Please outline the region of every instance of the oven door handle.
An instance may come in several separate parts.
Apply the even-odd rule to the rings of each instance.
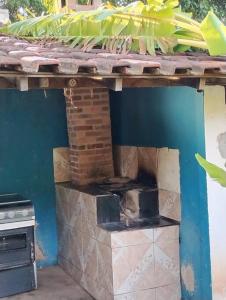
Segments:
[[[17,222],[8,223],[4,223],[0,224],[0,231],[15,229],[28,227],[35,226],[35,220],[31,220],[27,221]]]

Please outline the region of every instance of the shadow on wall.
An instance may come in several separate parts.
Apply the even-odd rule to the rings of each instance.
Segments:
[[[188,300],[211,300],[211,283],[210,260],[207,204],[206,185],[206,176],[197,163],[194,156],[196,152],[205,155],[204,124],[204,102],[202,93],[197,93],[195,89],[183,87],[173,88],[157,88],[127,89],[120,93],[112,92],[111,97],[111,107],[112,129],[113,144],[118,145],[148,147],[167,147],[173,149],[178,149],[180,153],[181,187],[181,200],[182,218],[180,235],[181,239],[180,249],[182,273],[184,281],[182,279],[182,298]]]
[[[65,104],[63,90],[56,90],[45,93],[41,91],[23,92],[6,90],[8,91],[0,91],[0,139],[1,143],[0,150],[0,193],[19,193],[32,200],[34,203],[36,211],[37,226],[38,256],[42,260],[38,263],[40,267],[55,264],[57,260],[56,218],[55,207],[55,190],[53,172],[53,156],[52,151],[53,147],[68,146]]]

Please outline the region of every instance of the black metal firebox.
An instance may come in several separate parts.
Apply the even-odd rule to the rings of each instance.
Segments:
[[[34,245],[34,228],[35,222],[34,209],[31,201],[24,198],[16,194],[11,194],[9,195],[0,195],[0,297],[4,297],[20,293],[29,291],[36,288],[37,284],[36,275],[35,252]]]
[[[117,231],[155,227],[162,227],[174,225],[179,225],[177,221],[164,217],[159,214],[159,201],[157,183],[155,177],[145,174],[145,176],[141,176],[136,180],[132,180],[128,178],[120,177],[111,178],[99,183],[89,185],[85,187],[78,188],[83,192],[96,196],[97,210],[97,221],[99,226],[109,231]]]

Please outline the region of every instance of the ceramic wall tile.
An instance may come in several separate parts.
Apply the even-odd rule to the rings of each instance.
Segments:
[[[157,174],[158,186],[161,190],[162,189],[175,192],[180,193],[180,177],[179,156],[179,151],[176,149],[160,148],[162,149],[158,149],[158,170]]]
[[[81,270],[83,270],[83,261],[84,259],[82,249],[83,251],[83,236],[82,232],[75,228],[71,228],[70,233],[71,237],[70,238],[70,243],[69,247],[70,247],[68,256],[68,260],[77,268]]]
[[[174,240],[170,240],[172,241],[162,241],[161,243],[155,244],[154,245],[154,250],[155,270],[155,274],[154,278],[155,282],[155,286],[158,287],[175,283],[179,284],[180,280],[179,254],[179,245],[178,241]]]
[[[81,280],[81,286],[96,299],[99,299],[97,298],[98,296],[98,290],[101,288],[98,285],[98,280],[97,282],[96,278],[89,277],[88,274],[83,273]]]
[[[157,148],[147,147],[138,147],[138,160],[139,170],[142,170],[146,172],[151,175],[157,176]]]
[[[153,231],[153,229],[142,229],[138,230],[133,230],[127,231],[115,232],[111,233],[111,247],[114,248],[130,246],[137,245],[142,245],[148,243],[148,244],[153,243],[154,236]]]
[[[81,198],[83,202],[84,207],[83,208],[93,214],[96,214],[97,212],[96,197],[89,194],[83,193],[81,193]]]
[[[132,179],[136,179],[138,174],[138,152],[137,147],[129,146],[114,146],[113,151],[115,168],[115,172],[117,176],[128,177]]]
[[[105,291],[105,298],[103,299],[99,299],[102,300],[115,300],[115,296],[112,294],[111,294],[107,291]]]
[[[114,299],[113,295],[109,294],[101,285],[101,287],[98,293],[98,298],[96,299],[101,300],[114,300]]]
[[[112,249],[113,273],[114,293],[117,294],[128,293],[133,291],[145,289],[154,287],[154,282],[153,278],[154,274],[154,264],[153,243],[147,244],[127,247],[117,248]]]
[[[63,270],[69,275],[77,282],[80,284],[83,273],[80,269],[76,268],[73,264],[63,257],[62,256],[58,256],[58,263]]]
[[[180,199],[180,195],[179,193],[163,190],[159,190],[159,205],[160,215],[179,221],[181,220],[181,210]]]
[[[77,200],[80,196],[81,192],[75,189],[73,185],[68,185],[62,184],[63,187],[68,199],[69,199],[70,202],[74,200]]]
[[[67,193],[63,187],[58,185],[56,185],[56,204],[57,220],[62,223],[67,224],[68,224],[69,217],[70,211],[70,206],[68,202]]]
[[[69,256],[71,240],[70,239],[70,227],[63,223],[59,223],[59,221],[57,225],[58,239],[58,251],[59,255],[65,257],[63,258],[68,258]]]
[[[99,226],[96,226],[96,231],[95,236],[96,234],[96,240],[101,243],[109,247],[111,247],[111,239],[112,233],[108,231],[103,229]]]
[[[154,242],[157,243],[172,240],[179,240],[179,225],[174,225],[176,226],[170,226],[155,228],[153,229],[154,233]]]
[[[181,300],[181,289],[179,284],[175,284],[171,285],[160,287],[156,289],[156,300]]]
[[[90,212],[90,211],[83,208],[82,209],[82,233],[83,231],[84,235],[88,235],[90,237],[96,238],[96,233],[97,219],[97,215]]]
[[[70,161],[70,157],[69,148],[64,147],[60,147],[58,148],[54,148],[53,151],[53,155],[54,175],[54,179],[56,183],[59,182],[66,182],[71,180],[71,174]]]
[[[83,271],[84,273],[89,275],[92,278],[98,278],[98,270],[97,251],[97,241],[94,239],[90,237],[83,234],[82,237],[83,250],[82,255],[82,259],[83,267],[82,265]]]
[[[60,222],[65,223],[70,226],[72,227],[76,227],[81,228],[81,199],[80,195],[81,193],[73,189],[69,188],[65,188],[65,187],[60,185],[56,185],[56,197],[57,207],[56,205],[57,211],[57,218]]]
[[[113,294],[113,278],[112,259],[112,249],[109,247],[99,242],[97,244],[97,249],[98,269],[98,277],[102,282],[102,284],[106,291],[108,291],[108,293]]]
[[[78,196],[78,197],[70,199],[70,197],[68,200],[70,209],[69,216],[68,224],[73,228],[77,228],[76,229],[81,231],[82,229],[82,213],[81,200],[81,196]],[[71,198],[73,195],[73,193],[71,193]]]
[[[94,278],[85,273],[84,272],[80,283],[83,288],[91,295],[96,299],[99,300],[108,300],[106,297],[106,291],[103,286],[101,280],[100,282],[99,278]]]
[[[156,300],[156,293],[155,289],[146,289],[148,290],[139,291],[132,293],[123,294],[114,296],[114,300]],[[167,296],[164,300],[168,300]]]

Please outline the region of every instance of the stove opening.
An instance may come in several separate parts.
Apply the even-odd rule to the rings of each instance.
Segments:
[[[179,169],[174,165],[179,163],[179,157],[177,150],[167,150],[162,154],[162,149],[150,148],[119,146],[114,153],[114,159],[115,173],[116,177],[110,178],[95,184],[96,188],[100,190],[100,195],[108,194],[104,198],[100,197],[97,202],[98,210],[98,224],[114,222],[121,222],[120,226],[135,227],[137,226],[142,227],[152,223],[161,222],[161,217],[171,218],[170,209],[175,213],[173,205],[176,203],[179,212],[179,196],[179,192],[174,192],[170,185],[172,180],[178,180],[179,176]],[[175,216],[174,220],[179,221],[179,217]],[[175,164],[172,159],[175,155]]]

